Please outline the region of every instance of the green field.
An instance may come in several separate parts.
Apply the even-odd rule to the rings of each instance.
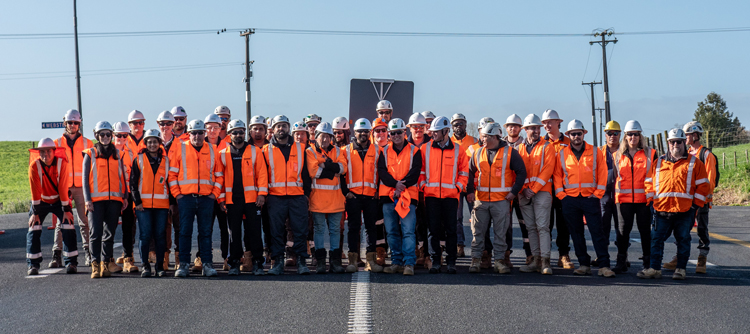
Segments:
[[[725,148],[717,148],[712,150],[717,157],[717,162],[720,168],[719,170],[721,175],[719,185],[715,191],[714,198],[715,204],[722,205],[750,205],[750,163],[747,162],[746,151],[750,152],[750,144],[743,144]],[[725,168],[721,168],[722,164],[722,153],[726,163]],[[735,151],[737,156],[737,166],[734,165],[734,155]]]
[[[30,193],[28,179],[28,170],[29,148],[36,144],[35,142],[6,141],[0,143],[0,203],[2,203],[2,208],[0,214],[23,212],[29,211]]]

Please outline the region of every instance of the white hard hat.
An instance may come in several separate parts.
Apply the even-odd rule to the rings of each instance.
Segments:
[[[99,131],[106,130],[113,131],[113,129],[110,123],[106,121],[101,121],[96,123],[94,128],[93,130],[94,134],[98,133]]]
[[[291,133],[299,132],[307,132],[306,126],[304,122],[295,122],[292,127]]]
[[[67,110],[63,118],[64,123],[65,122],[70,121],[74,121],[81,122],[81,117],[80,112],[74,109],[70,109],[68,110]]]
[[[464,115],[460,113],[455,113],[451,118],[451,124],[456,121],[459,120],[467,121],[465,120],[467,120],[465,116]]]
[[[145,121],[145,117],[144,117],[143,113],[137,110],[132,110],[128,115],[128,123],[134,121]]]
[[[217,106],[214,111],[214,114],[219,115],[231,115],[230,109],[226,106],[220,105],[221,106]]]
[[[441,116],[440,116],[436,118],[431,122],[431,125],[428,131],[437,131],[445,129],[450,129],[450,123],[447,117]]]
[[[698,133],[703,133],[704,131],[702,126],[699,122],[695,121],[692,121],[685,124],[682,129],[685,134]]]
[[[174,122],[175,120],[173,114],[169,111],[163,111],[158,115],[156,120],[157,122],[166,121],[170,121]]]
[[[502,126],[506,126],[509,124],[515,124],[520,126],[523,124],[522,121],[522,120],[519,115],[515,114],[512,114],[507,118],[505,124]]]
[[[289,125],[290,123],[288,118],[284,115],[277,115],[272,119],[271,126],[274,127],[278,124],[281,123],[286,123]]]
[[[548,110],[545,110],[542,116],[542,121],[551,120],[558,120],[562,121],[562,119],[561,119],[556,111],[551,109],[546,109]]]
[[[542,126],[540,118],[536,115],[534,114],[528,114],[524,120],[523,127],[524,128],[532,126]]]
[[[261,125],[268,126],[267,122],[266,124],[266,119],[265,117],[260,115],[256,115],[256,116],[251,117],[249,126],[256,125]]]
[[[672,140],[686,140],[686,135],[684,131],[678,128],[674,128],[668,131],[667,141]]]
[[[359,118],[355,123],[353,128],[355,131],[360,130],[372,130],[371,122],[368,119],[364,118]]]
[[[189,122],[187,128],[187,132],[198,131],[204,131],[206,130],[204,122],[198,119],[194,119]]]
[[[566,134],[571,131],[578,130],[582,130],[584,134],[584,136],[587,132],[582,121],[575,119],[574,119],[569,122],[567,127]]]
[[[227,132],[230,132],[235,129],[241,129],[245,130],[245,124],[242,120],[238,119],[234,119],[229,122],[227,126]]]
[[[128,133],[130,132],[130,128],[128,124],[124,122],[116,122],[113,126],[113,132],[118,133]]]
[[[490,117],[485,117],[481,119],[480,119],[478,127],[480,130],[484,128],[486,124],[490,123],[494,123],[494,119],[493,119]]]
[[[144,145],[147,138],[152,137],[159,139],[160,143],[161,141],[161,135],[159,130],[155,129],[149,129],[144,132],[143,143],[144,141]]]
[[[336,117],[333,121],[332,128],[338,130],[349,130],[350,126],[348,120],[344,117]]]
[[[406,125],[401,118],[394,118],[389,121],[387,128],[387,131],[401,130],[405,130],[406,129]]]
[[[376,110],[393,110],[393,108],[391,102],[387,100],[380,100],[377,105]]]
[[[206,124],[210,123],[214,123],[221,124],[221,120],[217,114],[209,114],[209,115],[205,117],[204,122]]]
[[[315,130],[315,135],[316,139],[319,134],[327,134],[333,137],[333,133],[331,124],[327,122],[320,122],[322,123],[318,124]]]
[[[312,122],[316,122],[320,123],[322,120],[322,118],[316,114],[308,114],[304,119],[304,123],[306,124]]]
[[[422,114],[426,120],[429,119],[434,119],[437,117],[430,111],[424,111],[420,114]]]
[[[502,132],[500,124],[492,122],[493,123],[488,123],[484,125],[480,131],[481,135],[482,134],[497,136],[501,136]]]
[[[418,124],[427,125],[425,117],[422,114],[418,113],[414,113],[409,117],[409,121],[407,125],[412,126],[410,125]]]
[[[56,148],[55,142],[50,138],[42,138],[38,143],[37,147],[32,149],[33,150],[37,150],[51,148]]]
[[[630,132],[635,131],[642,132],[642,130],[641,126],[639,122],[635,120],[631,120],[627,122],[624,129],[625,132]]]
[[[188,117],[184,108],[180,106],[175,106],[170,111],[174,117]]]

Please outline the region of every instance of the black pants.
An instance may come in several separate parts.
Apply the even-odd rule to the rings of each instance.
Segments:
[[[707,255],[710,249],[709,245],[710,245],[708,226],[709,220],[709,205],[707,202],[702,208],[698,209],[697,216],[697,220],[698,224],[697,228],[697,232],[699,239],[698,249],[700,250],[700,255]]]
[[[525,252],[526,256],[532,256],[531,250],[529,242],[528,232],[521,212],[518,198],[513,200],[512,209],[510,213],[511,217],[507,233],[506,234],[507,250],[512,252],[513,236],[512,217],[512,213],[515,212],[521,230],[523,242],[523,248]]]
[[[346,211],[348,218],[348,229],[347,240],[349,252],[359,253],[361,246],[361,230],[362,220],[364,220],[365,229],[367,237],[367,252],[375,252],[377,238],[375,229],[375,225],[377,217],[377,211],[379,207],[378,200],[370,196],[356,195],[355,199],[346,199]]]
[[[268,211],[268,206],[267,204],[262,207],[261,212],[261,219],[262,229],[264,237],[263,236],[264,247],[270,249],[271,242],[270,221],[270,217]]]
[[[128,201],[128,205],[126,209],[122,212],[122,241],[124,252],[125,257],[133,257],[134,244],[135,240],[136,230],[136,219],[134,209],[134,204],[131,196],[129,196]]]
[[[622,254],[626,254],[630,245],[629,241],[631,232],[633,227],[634,219],[637,221],[637,227],[641,238],[641,242],[643,257],[644,268],[650,268],[651,234],[652,215],[651,210],[646,203],[621,203],[619,205],[623,221],[617,224],[616,232],[618,255]]]
[[[220,233],[220,246],[222,259],[226,259],[228,255],[229,243],[229,230],[227,222],[227,212],[222,211],[217,201],[214,201],[214,212],[212,221],[214,222],[218,220],[219,229]]]
[[[383,248],[387,250],[388,248],[386,231],[385,226],[383,219],[384,219],[383,212],[383,204],[378,198],[378,206],[376,220],[375,230],[376,238],[376,248],[379,247]],[[378,220],[382,222],[381,224],[377,224]]]
[[[429,245],[429,251],[434,263],[438,263],[442,253],[442,249],[440,246],[440,237],[444,235],[446,240],[445,249],[447,254],[446,261],[447,265],[455,265],[457,254],[457,236],[456,232],[457,224],[457,217],[456,213],[458,209],[458,199],[452,198],[443,198],[425,197],[425,204],[429,227],[429,233],[428,237]]]
[[[270,221],[269,227],[271,240],[270,249],[272,258],[283,257],[286,240],[286,220],[289,219],[294,235],[294,243],[292,249],[297,256],[305,258],[309,257],[307,252],[308,216],[309,201],[304,195],[292,196],[279,196],[271,195],[267,197],[267,204]]]
[[[576,257],[581,266],[590,266],[590,257],[587,252],[587,248],[585,236],[584,217],[588,228],[598,261],[599,267],[610,267],[610,260],[608,250],[607,240],[603,234],[601,223],[601,210],[599,198],[575,197],[567,196],[561,201],[563,206],[562,210],[574,243]]]
[[[603,232],[609,242],[612,226],[612,221],[614,218],[616,229],[619,224],[618,209],[613,198],[609,198],[611,199],[604,201],[600,201],[600,203],[602,214],[602,226]],[[617,245],[617,238],[614,243]],[[631,229],[632,227],[632,221],[631,223]]]
[[[106,200],[93,202],[94,211],[87,213],[90,229],[90,250],[92,254],[93,261],[108,261],[113,258],[113,251],[114,237],[118,223],[118,219],[121,213],[122,203],[114,200]]]
[[[427,212],[425,203],[424,194],[420,192],[418,204],[416,208],[416,220],[415,231],[416,235],[417,247],[419,242],[428,242],[429,218]]]
[[[36,212],[39,218],[39,224],[29,227],[27,235],[27,252],[26,256],[28,265],[39,268],[42,261],[41,241],[40,240],[42,232],[42,224],[49,213],[53,214],[58,220],[58,224],[61,224],[61,231],[63,239],[63,248],[62,253],[65,265],[72,264],[77,266],[77,255],[78,257],[76,234],[74,222],[65,220],[62,206],[60,201],[51,204],[41,201]],[[29,215],[33,215],[33,210],[30,210]]]
[[[227,209],[226,215],[228,220],[229,230],[228,236],[229,240],[229,263],[233,266],[238,266],[243,255],[243,238],[246,251],[252,251],[253,261],[261,266],[264,262],[263,251],[263,245],[261,233],[262,229],[261,224],[261,208],[257,207],[254,203],[245,203],[241,204],[232,204],[226,205]]]
[[[550,214],[550,231],[555,227],[557,228],[556,245],[558,248],[559,256],[569,255],[570,249],[570,234],[569,229],[562,212],[562,203],[554,194]]]

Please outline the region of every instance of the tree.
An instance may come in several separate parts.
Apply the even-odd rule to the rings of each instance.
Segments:
[[[702,138],[703,144],[708,148],[729,146],[734,143],[738,136],[744,133],[744,127],[742,127],[738,118],[733,116],[733,114],[727,110],[727,105],[720,95],[714,92],[707,95],[705,100],[698,103],[698,107],[694,114],[694,121],[700,122],[703,127],[704,131]]]

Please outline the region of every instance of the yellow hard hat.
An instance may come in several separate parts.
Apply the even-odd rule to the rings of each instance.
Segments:
[[[614,121],[610,121],[606,123],[606,125],[604,131],[621,131],[620,125],[618,122]]]

